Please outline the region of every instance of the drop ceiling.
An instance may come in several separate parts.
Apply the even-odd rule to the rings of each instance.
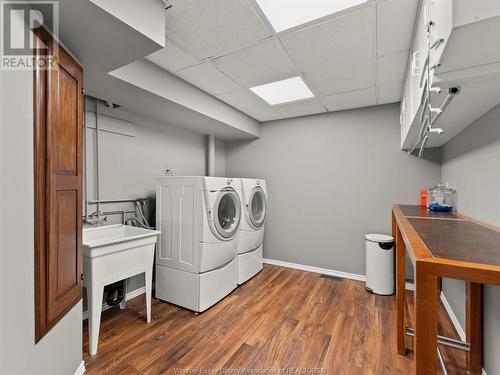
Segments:
[[[400,101],[403,84],[419,0],[369,0],[361,4],[280,32],[276,33],[255,0],[170,0],[172,7],[166,10],[166,47],[146,57],[149,61],[174,74],[261,122],[291,117],[363,107]],[[270,105],[253,93],[249,88],[300,75],[315,97],[290,103]]]

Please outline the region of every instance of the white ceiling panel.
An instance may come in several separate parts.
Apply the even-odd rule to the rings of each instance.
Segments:
[[[410,49],[411,45],[412,35],[416,17],[419,0],[381,0],[377,5],[377,29],[378,55],[385,55],[400,51]]]
[[[205,62],[176,72],[178,76],[205,91],[214,95],[226,93],[239,90],[240,86],[227,77],[209,62]]]
[[[281,116],[283,118],[288,117],[292,117],[301,116],[319,113],[327,112],[326,108],[319,102],[315,99],[309,99],[296,102],[277,105],[273,107]]]
[[[249,87],[255,86],[296,76],[299,74],[296,68],[295,68],[286,54],[280,42],[275,38],[253,46],[224,56],[213,60],[216,65],[226,74],[234,80],[242,85]]]
[[[316,93],[322,96],[368,88],[375,86],[375,59],[363,60],[344,65],[322,72],[305,74],[305,78],[310,87],[314,88]]]
[[[219,99],[234,107],[259,121],[267,121],[276,119],[282,117],[268,104],[250,91],[247,89],[225,94],[217,95]]]
[[[280,32],[327,16],[353,7],[365,2],[367,0],[308,0],[305,7],[304,0],[255,0],[272,25],[276,32]]]
[[[173,7],[166,11],[166,29],[167,43],[164,49],[149,55],[147,59],[260,121],[325,112],[325,107],[332,111],[396,102],[400,100],[402,88],[419,0],[373,0],[280,32],[276,34],[256,0],[172,0]],[[301,76],[316,97],[286,104],[271,106],[248,89]],[[267,0],[273,8],[279,8],[280,4],[289,5],[287,0]],[[328,0],[319,0],[329,7]]]
[[[379,86],[378,104],[384,104],[397,102],[401,101],[403,86],[403,82],[397,82],[399,83],[394,83],[382,85]]]
[[[378,81],[380,84],[393,83],[403,81],[405,76],[407,66],[409,51],[401,52],[381,57],[378,58]]]
[[[286,33],[280,37],[294,62],[302,72],[307,73],[326,71],[334,67],[360,60],[372,58],[373,54],[373,21],[374,15],[372,6],[368,6],[332,19],[294,32]]]
[[[329,111],[336,111],[340,110],[357,108],[374,105],[376,104],[376,88],[371,88],[369,89],[359,90],[355,91],[322,97],[323,104],[325,104]]]
[[[180,0],[173,2],[173,6],[166,11],[166,21],[167,37],[181,45],[197,57],[201,59],[220,55],[249,45],[272,35],[270,31],[247,0]]]
[[[166,39],[164,48],[150,55],[146,56],[146,59],[161,67],[166,70],[175,72],[176,71],[196,64],[200,61],[191,55],[180,47],[175,44],[170,40]]]

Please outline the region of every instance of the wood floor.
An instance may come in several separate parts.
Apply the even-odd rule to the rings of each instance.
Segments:
[[[115,308],[103,313],[98,351],[97,355],[89,357],[87,327],[84,323],[84,358],[88,374],[215,374],[219,373],[240,374],[244,372],[227,369],[253,369],[245,373],[258,374],[328,374],[332,375],[359,374],[410,374],[414,372],[414,362],[411,350],[407,358],[396,353],[395,320],[395,298],[374,295],[367,292],[363,283],[349,280],[335,280],[312,273],[266,265],[262,272],[209,310],[197,316],[191,312],[161,301],[153,300],[153,321],[149,324],[145,324],[145,311],[144,294],[130,301],[125,311]],[[464,373],[465,355],[450,349],[445,355],[449,362],[449,373]],[[442,308],[440,315],[440,333],[456,337]],[[286,372],[278,372],[283,368],[288,368]],[[411,337],[407,343],[411,348]]]

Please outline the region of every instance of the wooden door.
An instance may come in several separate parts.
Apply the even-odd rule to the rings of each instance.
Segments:
[[[52,69],[42,69],[37,66],[34,71],[35,165],[35,302],[36,318],[35,342],[41,339],[82,297],[82,261],[81,246],[82,224],[82,172],[83,76],[82,67],[45,31],[40,29],[36,33],[39,38],[36,42],[37,47],[47,46],[52,58]],[[41,47],[38,51],[40,58],[44,51]]]

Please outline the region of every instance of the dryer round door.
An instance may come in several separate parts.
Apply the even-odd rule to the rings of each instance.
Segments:
[[[248,217],[252,226],[257,229],[261,228],[265,222],[267,210],[267,203],[265,194],[261,187],[255,187],[252,191],[247,208],[248,213]]]
[[[241,217],[241,202],[237,192],[231,188],[225,188],[219,192],[214,205],[214,225],[217,232],[223,239],[229,239],[235,236],[239,228]]]

